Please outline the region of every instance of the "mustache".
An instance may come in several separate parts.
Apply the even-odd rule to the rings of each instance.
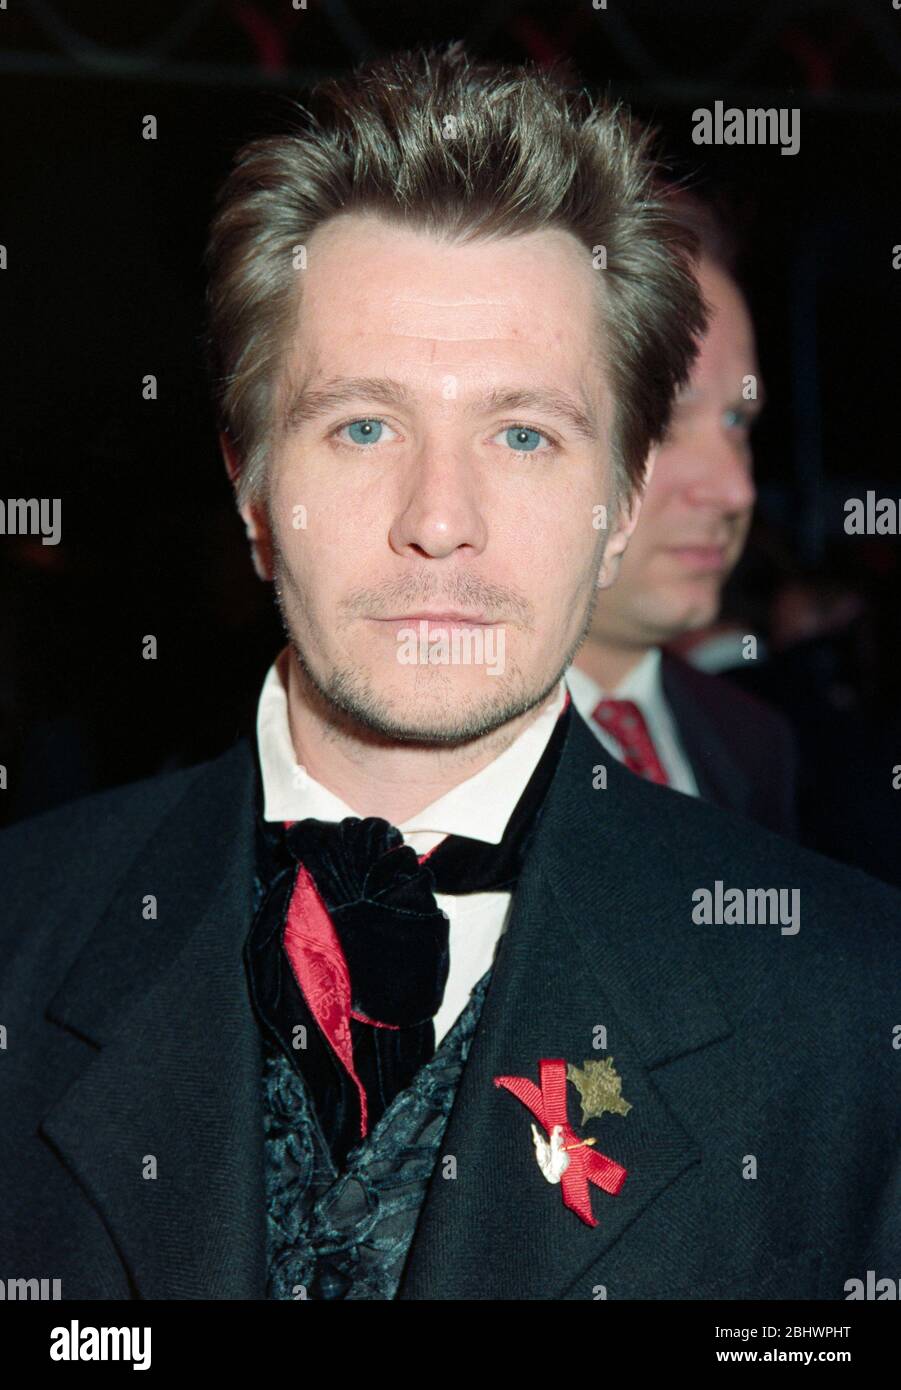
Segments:
[[[415,612],[422,608],[472,610],[485,613],[494,621],[511,621],[527,629],[533,625],[533,606],[520,594],[505,586],[487,583],[471,575],[461,575],[450,583],[425,576],[402,576],[375,587],[361,587],[350,592],[342,602],[341,608],[348,616],[385,617],[404,612]]]

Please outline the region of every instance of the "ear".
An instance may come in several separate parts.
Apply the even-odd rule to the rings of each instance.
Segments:
[[[642,486],[634,491],[630,501],[619,509],[616,524],[605,545],[597,580],[597,588],[607,588],[613,584],[619,571],[620,563],[639,518],[642,502],[652,476],[659,446],[654,446],[648,454]]]
[[[272,560],[271,530],[267,510],[261,502],[249,501],[239,507],[239,513],[244,523],[247,536],[250,543],[253,566],[258,577],[264,581],[271,581],[274,576]],[[234,447],[225,432],[220,432],[219,441],[227,473],[233,489],[237,492],[242,471]]]

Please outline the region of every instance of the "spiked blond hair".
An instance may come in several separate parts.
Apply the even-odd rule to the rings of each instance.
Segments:
[[[206,252],[208,321],[207,356],[220,427],[230,442],[239,470],[238,496],[241,503],[262,495],[279,422],[279,389],[300,292],[291,252],[332,216],[366,211],[446,239],[500,238],[551,228],[569,231],[589,253],[603,247],[607,267],[598,275],[603,360],[613,400],[611,451],[615,480],[626,497],[642,484],[647,452],[665,433],[675,393],[687,380],[706,318],[693,270],[694,237],[667,208],[650,150],[651,137],[621,107],[598,104],[547,72],[473,61],[456,42],[445,48],[400,54],[365,65],[348,78],[329,80],[313,91],[309,108],[293,105],[291,130],[253,141],[240,150],[219,195]]]

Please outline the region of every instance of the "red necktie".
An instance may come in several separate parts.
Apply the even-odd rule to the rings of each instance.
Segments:
[[[593,711],[592,718],[615,738],[623,750],[623,762],[627,768],[650,781],[663,785],[668,785],[669,779],[658,755],[643,715],[637,704],[629,700],[605,698],[601,700]]]

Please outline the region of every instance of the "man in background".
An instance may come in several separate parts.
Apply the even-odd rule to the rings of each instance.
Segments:
[[[607,750],[640,776],[746,814],[784,835],[795,834],[795,748],[790,728],[780,715],[716,677],[704,674],[666,649],[677,637],[709,627],[718,615],[723,587],[744,549],[755,500],[750,435],[763,401],[753,327],[747,304],[733,273],[734,255],[713,211],[690,195],[675,196],[680,218],[694,230],[700,244],[699,281],[711,317],[689,384],[678,397],[669,434],[658,451],[640,519],[614,585],[599,596],[588,637],[566,676],[574,703]]]

